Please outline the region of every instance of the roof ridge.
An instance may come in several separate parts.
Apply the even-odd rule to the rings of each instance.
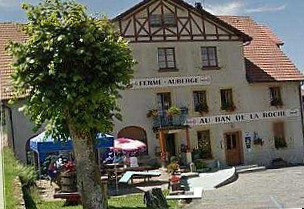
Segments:
[[[218,17],[228,17],[239,18],[243,18],[254,19],[250,16],[240,15],[215,15]]]

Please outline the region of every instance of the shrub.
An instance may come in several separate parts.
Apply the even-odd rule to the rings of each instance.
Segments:
[[[35,185],[35,181],[37,178],[37,172],[36,172],[34,167],[25,166],[21,164],[19,164],[17,173],[20,178],[21,182],[23,187],[27,187],[29,188]]]
[[[177,107],[173,106],[171,107],[167,110],[168,117],[169,116],[180,115],[181,113],[181,109]]]

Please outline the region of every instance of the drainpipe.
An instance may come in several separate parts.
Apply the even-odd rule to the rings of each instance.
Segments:
[[[12,144],[14,152],[15,154],[15,137],[14,130],[13,121],[12,114],[12,110],[9,106],[5,105],[2,101],[2,106],[8,109],[9,111],[9,117],[11,129],[12,139]]]
[[[299,88],[299,92],[300,106],[301,119],[302,129],[302,136],[304,136],[304,131],[303,116],[303,104],[301,90],[302,90],[301,86],[304,84],[301,82],[300,81]],[[304,140],[303,138],[303,142],[304,144]]]

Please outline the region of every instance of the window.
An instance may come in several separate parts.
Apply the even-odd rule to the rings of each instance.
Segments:
[[[208,130],[206,131],[201,131],[197,132],[198,141],[198,145],[200,156],[200,158],[204,159],[208,159],[212,158],[212,153],[210,139],[210,131]]]
[[[221,95],[221,109],[224,110],[233,111],[235,108],[234,104],[233,104],[232,89],[223,89],[220,91]]]
[[[271,87],[270,89],[271,105],[272,106],[282,106],[283,104],[281,96],[281,91],[280,87]]]
[[[164,17],[164,25],[166,26],[170,26],[168,27],[172,26],[176,26],[177,22],[176,24],[176,19],[174,14],[165,14]]]
[[[284,122],[275,122],[274,124],[273,122],[273,127],[274,137],[275,147],[276,149],[283,148],[287,147],[287,144],[285,139],[284,126]]]
[[[159,27],[163,25],[163,23],[165,27],[166,26],[171,27],[176,26],[177,22],[176,21],[175,15],[172,13],[168,14],[164,14],[163,16],[160,14],[151,15],[150,18],[150,26],[153,27]]]
[[[176,68],[175,57],[175,52],[174,48],[159,48],[158,51],[158,64],[160,69],[172,69]]]
[[[168,110],[171,106],[171,93],[159,93],[157,94],[158,104],[158,109],[161,111]]]
[[[150,18],[150,26],[153,27],[158,27],[162,25],[162,20],[161,15],[151,15]]]
[[[216,47],[203,47],[201,48],[202,60],[203,68],[206,67],[218,67],[218,63],[217,56]]]
[[[206,91],[195,91],[193,92],[194,106],[195,112],[201,112],[199,113],[208,112],[208,108],[206,95]]]
[[[228,150],[232,150],[237,148],[237,134],[235,133],[231,133],[233,134],[226,134],[226,149]]]

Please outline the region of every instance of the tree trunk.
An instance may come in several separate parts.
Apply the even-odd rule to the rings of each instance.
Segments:
[[[80,133],[80,131],[70,127],[70,132],[73,143],[76,165],[77,180],[78,192],[80,193],[83,207],[85,209],[103,209],[103,205],[102,200],[103,200],[101,186],[101,177],[95,157],[95,152],[94,139],[90,133]]]

